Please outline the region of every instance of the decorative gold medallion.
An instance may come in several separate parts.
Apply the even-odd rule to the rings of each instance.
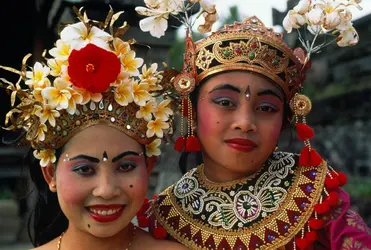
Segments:
[[[183,73],[179,75],[174,79],[174,86],[178,93],[179,93],[184,96],[188,95],[189,94],[194,90],[196,83],[195,84],[195,79],[191,74],[187,73]]]
[[[290,103],[290,107],[293,112],[297,115],[302,116],[306,116],[310,112],[312,108],[312,104],[310,100],[307,96],[301,94],[297,94],[291,99]]]

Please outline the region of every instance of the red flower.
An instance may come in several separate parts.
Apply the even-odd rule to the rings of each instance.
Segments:
[[[81,49],[72,51],[68,59],[69,64],[68,69],[68,74],[74,86],[85,89],[93,93],[101,93],[107,90],[112,82],[115,82],[121,70],[121,63],[117,56],[113,53],[99,47],[93,44],[89,44]]]

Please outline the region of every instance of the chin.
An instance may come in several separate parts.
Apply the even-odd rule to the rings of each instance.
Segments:
[[[107,238],[112,237],[118,234],[123,230],[129,225],[130,221],[127,221],[119,220],[114,223],[110,223],[98,225],[96,224],[91,226],[96,228],[91,228],[87,230],[90,233],[96,237],[103,238]]]
[[[94,230],[89,230],[88,232],[94,236],[98,238],[108,238],[114,236],[119,233],[122,229],[121,227],[113,226],[105,228],[97,228]]]
[[[223,164],[225,167],[227,169],[236,173],[247,174],[253,173],[257,171],[261,168],[261,165],[255,163],[255,164],[250,162],[251,160],[251,158],[250,157],[245,159],[241,157],[242,158],[240,158],[233,162],[227,162]]]

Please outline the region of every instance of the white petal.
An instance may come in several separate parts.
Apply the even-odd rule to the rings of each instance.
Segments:
[[[168,25],[167,20],[165,19],[161,16],[152,16],[141,20],[139,24],[142,31],[149,31],[152,36],[159,38],[164,35]]]
[[[82,36],[87,34],[87,29],[85,25],[81,22],[65,27],[60,34],[61,40],[68,43],[74,40],[82,39],[81,38]]]
[[[49,161],[49,159],[42,158],[40,161],[41,168],[42,167],[46,167],[48,165]]]
[[[324,24],[325,29],[330,30],[335,29],[341,23],[341,19],[339,13],[334,11],[326,15],[325,20],[325,26]]]
[[[91,30],[90,29],[90,34],[92,37],[96,37],[101,39],[105,41],[107,41],[111,40],[112,36],[106,32],[94,26],[93,26]]]
[[[101,48],[111,52],[112,51],[108,43],[107,41],[106,43],[106,41],[99,38],[93,38],[91,41],[91,43]]]
[[[298,4],[294,8],[294,10],[298,13],[302,15],[306,13],[307,12],[308,12],[310,4],[311,4],[311,1],[309,0],[300,0]]]
[[[149,139],[150,138],[154,135],[154,131],[153,130],[149,130],[149,128],[146,133],[146,135]]]
[[[158,129],[160,130],[156,131],[156,135],[158,138],[162,138],[163,136],[163,130],[162,129]]]
[[[311,25],[321,25],[323,23],[324,19],[324,17],[323,10],[319,8],[315,9],[313,9],[308,13],[307,14],[307,18]]]

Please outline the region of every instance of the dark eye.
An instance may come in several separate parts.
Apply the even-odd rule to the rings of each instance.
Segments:
[[[77,173],[83,175],[91,175],[95,173],[95,171],[93,167],[88,165],[79,165],[75,167],[72,170]]]
[[[276,112],[277,110],[277,109],[270,106],[264,105],[266,106],[261,106],[257,108],[258,111],[265,112]]]
[[[137,166],[138,165],[134,162],[123,162],[118,166],[118,170],[121,172],[129,172],[136,168]]]
[[[233,102],[227,99],[217,99],[212,101],[215,101],[213,102],[221,106],[226,107],[233,107],[235,106],[234,103],[231,103]]]

